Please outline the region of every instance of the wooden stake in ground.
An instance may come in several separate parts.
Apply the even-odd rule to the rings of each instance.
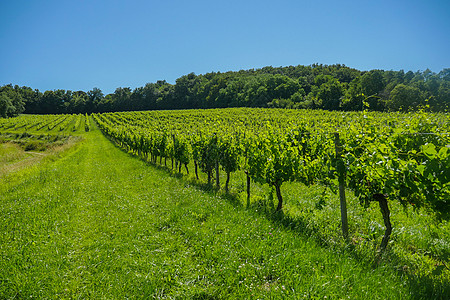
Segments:
[[[248,171],[245,171],[246,177],[247,194],[247,208],[249,208],[250,204],[250,177]]]
[[[216,171],[216,186],[219,190],[220,186],[219,173],[219,162],[216,158],[216,163],[215,167]]]
[[[344,239],[348,240],[348,228],[347,209],[346,205],[345,186],[345,171],[341,157],[342,148],[340,142],[339,133],[334,133],[335,139],[335,145],[338,174],[339,188],[340,203],[341,213],[341,217],[342,231]]]

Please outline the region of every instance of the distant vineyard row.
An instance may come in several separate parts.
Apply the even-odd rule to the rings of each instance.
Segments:
[[[18,117],[6,119],[0,119],[0,131],[9,131],[32,132],[62,132],[62,133],[82,131],[89,131],[90,129],[89,119],[87,115],[80,114],[64,115],[22,115]]]

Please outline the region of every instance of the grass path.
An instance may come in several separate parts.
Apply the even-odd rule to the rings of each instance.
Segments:
[[[279,226],[257,214],[235,206],[213,194],[198,189],[121,151],[94,128],[78,148],[58,161],[50,163],[12,184],[0,185],[0,299],[46,298],[57,299],[189,298],[194,299],[238,298],[286,298],[373,299],[409,299],[414,298],[407,281],[388,267],[371,268],[345,253],[336,253],[320,246],[295,232]]]

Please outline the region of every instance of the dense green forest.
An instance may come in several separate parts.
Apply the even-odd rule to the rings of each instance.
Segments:
[[[21,87],[11,84],[0,87],[0,117],[14,116],[20,113],[43,114],[109,112],[166,109],[182,109],[248,107],[304,108],[347,111],[367,109],[379,111],[416,110],[422,106],[434,111],[445,111],[450,105],[450,68],[446,68],[438,73],[429,70],[413,72],[376,70],[362,71],[338,64],[334,65],[313,64],[309,66],[267,67],[226,73],[216,72],[199,75],[192,73],[179,77],[174,85],[162,80],[138,88],[120,87],[113,93],[105,95],[100,89],[94,87],[91,91],[50,90],[43,92],[25,86]]]

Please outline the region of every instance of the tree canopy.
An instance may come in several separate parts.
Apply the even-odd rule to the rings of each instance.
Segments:
[[[129,87],[118,87],[113,93],[105,95],[98,87],[88,91],[53,90],[43,92],[27,87],[21,87],[10,84],[0,88],[0,116],[5,117],[13,116],[23,112],[37,114],[83,113],[144,110],[249,107],[316,108],[330,110],[360,110],[365,109],[381,111],[414,110],[425,107],[434,111],[444,111],[450,106],[450,69],[446,68],[437,74],[429,70],[413,72],[376,70],[362,71],[339,64],[331,65],[314,64],[309,66],[268,67],[232,72],[213,72],[201,75],[192,73],[179,77],[173,85],[163,80],[133,89]]]

